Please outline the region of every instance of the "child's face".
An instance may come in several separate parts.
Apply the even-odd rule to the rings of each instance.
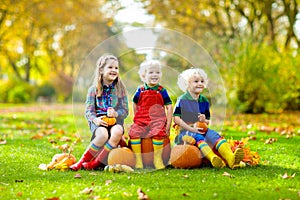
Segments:
[[[118,77],[119,73],[119,66],[118,61],[111,59],[110,60],[109,59],[104,67],[103,66],[102,72],[103,76],[103,80],[104,84],[110,84]]]
[[[193,93],[196,94],[200,94],[205,88],[205,81],[199,74],[195,74],[190,78],[189,83],[188,90]]]
[[[160,79],[162,75],[160,67],[156,66],[152,66],[148,68],[147,69],[145,75],[144,74],[145,80],[148,86],[152,87],[158,84],[159,84],[160,80]]]

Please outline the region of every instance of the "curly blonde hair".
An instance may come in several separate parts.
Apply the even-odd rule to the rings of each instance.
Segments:
[[[180,74],[179,74],[177,83],[180,89],[184,92],[186,92],[187,88],[188,88],[189,82],[190,79],[193,75],[198,74],[204,79],[204,83],[205,87],[207,86],[208,82],[208,80],[207,75],[203,69],[197,68],[191,68],[184,71]]]
[[[143,82],[147,81],[144,79],[144,77],[148,68],[152,67],[157,66],[161,69],[162,67],[161,63],[157,60],[147,60],[143,62],[140,65],[140,67],[138,72],[140,76],[140,78]],[[161,74],[162,76],[162,73]]]

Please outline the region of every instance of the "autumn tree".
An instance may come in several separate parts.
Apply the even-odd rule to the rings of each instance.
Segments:
[[[297,70],[300,64],[299,56],[300,40],[299,25],[300,21],[299,19],[300,11],[299,0],[267,0],[263,1],[255,0],[217,0],[213,1],[209,0],[188,0],[184,1],[168,0],[161,1],[147,0],[140,0],[143,4],[148,13],[155,16],[155,23],[161,26],[177,30],[184,33],[192,38],[208,50],[210,54],[216,62],[223,77],[229,99],[229,103],[237,110],[244,112],[257,113],[268,111],[269,112],[274,112],[286,109],[300,109],[299,103],[300,99],[299,74]],[[172,41],[168,40],[169,44],[172,45]],[[285,94],[282,95],[283,90]]]
[[[299,21],[296,16],[299,12],[299,0],[267,0],[263,1],[255,0],[219,0],[215,1],[207,0],[189,0],[183,1],[169,0],[163,1],[145,0],[141,0],[149,13],[155,15],[157,22],[165,24],[171,28],[182,31],[196,39],[206,38],[204,34],[210,34],[227,40],[241,38],[248,36],[259,42],[266,40],[279,48],[283,47],[288,48],[295,46],[300,47],[300,40],[299,31],[295,28]]]
[[[27,1],[23,0],[17,1],[3,0],[0,7],[0,74],[3,78],[8,74],[12,74],[19,80],[26,82],[40,82],[47,79],[57,84],[56,88],[61,92],[65,92],[64,97],[70,94],[74,77],[83,60],[93,48],[105,39],[113,34],[110,29],[112,19],[107,17],[101,9],[105,2],[96,0],[88,1],[81,0],[77,1],[66,0],[41,0]]]

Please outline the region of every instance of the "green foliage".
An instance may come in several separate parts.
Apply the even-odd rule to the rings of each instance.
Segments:
[[[43,84],[37,88],[36,97],[43,96],[41,97],[46,97],[50,98],[54,96],[56,92],[53,86],[48,83],[45,83]]]
[[[4,81],[2,79],[1,84],[1,88],[2,86],[0,97],[0,102],[9,103],[27,103],[31,102],[34,98],[35,88],[31,85],[30,84],[16,79],[12,77],[10,77],[12,78]]]
[[[8,102],[11,103],[26,103],[30,102],[31,99],[30,92],[32,88],[32,87],[26,84],[21,84],[23,85],[18,85],[13,88],[9,91],[8,98]]]
[[[14,87],[14,83],[12,81],[4,80],[0,80],[1,89],[0,96],[0,102],[4,103],[7,102],[8,102],[8,97],[9,91],[12,90],[10,89]]]
[[[220,68],[224,75],[226,87],[228,88],[229,103],[231,107],[240,112],[252,113],[275,112],[292,109],[300,109],[299,103],[300,91],[300,74],[295,72],[300,64],[300,59],[295,59],[290,51],[279,53],[273,48],[264,44],[258,45],[249,42],[241,45],[238,50],[234,49],[236,53],[232,52],[233,49],[228,51],[222,56],[220,65],[222,65]],[[225,57],[231,54],[231,56],[227,61]]]

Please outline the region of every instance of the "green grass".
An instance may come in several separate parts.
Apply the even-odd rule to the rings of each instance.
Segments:
[[[66,199],[138,199],[137,191],[140,187],[152,199],[262,199],[300,199],[300,153],[299,146],[300,142],[299,131],[299,113],[286,114],[286,118],[280,115],[280,121],[276,121],[279,115],[255,115],[231,116],[225,124],[222,133],[227,138],[239,139],[247,137],[247,133],[251,130],[256,132],[256,139],[249,142],[251,150],[258,152],[261,157],[261,162],[258,166],[252,167],[248,166],[234,171],[227,168],[219,169],[207,168],[191,169],[179,169],[169,168],[157,171],[140,171],[133,173],[110,173],[102,171],[86,171],[82,170],[77,172],[69,171],[62,172],[54,170],[50,171],[42,171],[38,169],[39,164],[50,162],[53,155],[62,151],[56,147],[66,143],[70,145],[80,136],[81,141],[74,146],[74,154],[78,159],[88,144],[90,137],[86,123],[75,120],[69,105],[64,111],[63,106],[44,107],[40,106],[35,108],[31,106],[11,106],[0,105],[0,141],[6,140],[6,144],[0,145],[0,199],[49,199],[53,198]],[[276,132],[267,133],[258,131],[259,125],[271,125],[275,127],[280,126],[293,128],[293,137],[288,139]],[[278,138],[273,144],[265,144],[264,141],[269,138]],[[38,139],[31,139],[39,133],[50,133]],[[92,193],[86,194],[81,192],[86,188],[92,188]],[[291,176],[295,174],[294,178],[285,179],[281,176],[286,173]],[[69,137],[71,141],[61,141],[64,137]],[[224,176],[223,172],[228,172],[232,177]],[[78,172],[82,178],[73,178]],[[291,120],[291,127],[286,120]],[[74,121],[77,123],[75,127]]]

